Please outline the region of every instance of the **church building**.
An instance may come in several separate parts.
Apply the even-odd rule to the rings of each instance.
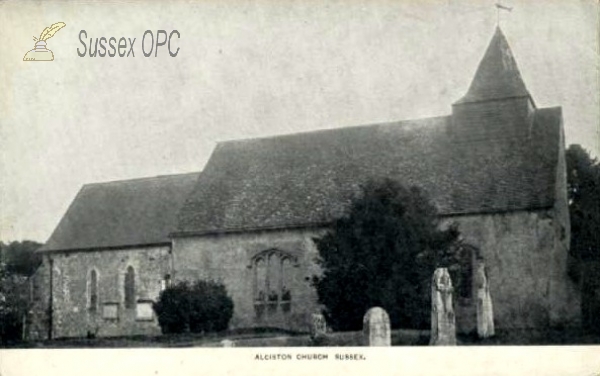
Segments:
[[[129,335],[161,333],[151,305],[171,281],[209,279],[223,282],[235,305],[230,328],[271,327],[307,332],[311,315],[320,309],[310,278],[320,271],[315,262],[317,252],[313,239],[323,234],[334,220],[343,215],[366,181],[388,177],[408,186],[419,186],[437,207],[445,226],[456,222],[464,242],[471,246],[473,263],[482,260],[486,265],[496,329],[542,328],[576,323],[579,318],[579,296],[575,285],[566,274],[570,231],[566,185],[565,147],[561,107],[539,108],[525,85],[503,32],[497,27],[466,94],[453,104],[450,115],[437,117],[219,143],[202,172],[86,185],[82,188],[42,250],[43,263],[33,279],[36,306],[32,313],[31,338]],[[457,296],[455,311],[459,331],[470,332],[476,328],[475,297],[467,290]]]

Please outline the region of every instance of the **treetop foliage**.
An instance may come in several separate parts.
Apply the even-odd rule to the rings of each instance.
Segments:
[[[41,262],[41,256],[34,252],[43,245],[34,241],[25,240],[21,242],[15,241],[6,244],[0,241],[0,262],[6,263],[6,272],[27,276],[32,275],[40,264]]]
[[[431,204],[423,192],[414,187],[408,188],[390,179],[372,181],[364,185],[361,196],[352,203],[346,216],[338,219],[324,236],[315,240],[319,255],[318,261],[323,272],[321,276],[314,277],[313,281],[321,304],[325,306],[324,315],[335,330],[356,330],[362,326],[362,317],[368,309],[374,306],[382,306],[390,315],[393,327],[427,327],[429,318],[429,279],[437,266],[449,266],[454,263],[459,235],[457,228],[452,226],[445,230],[440,230],[440,220],[435,206]]]
[[[579,145],[570,145],[566,153],[568,189],[569,209],[571,228],[571,239],[570,252],[577,260],[593,260],[600,261],[600,164],[597,159],[591,157],[588,152]]]

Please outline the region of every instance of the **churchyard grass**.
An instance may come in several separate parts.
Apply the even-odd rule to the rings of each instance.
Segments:
[[[270,329],[254,329],[256,330],[232,331],[205,335],[199,334],[185,334],[154,336],[143,336],[100,338],[77,338],[59,339],[48,341],[26,342],[14,343],[6,346],[12,348],[161,348],[194,347],[221,347],[220,342],[225,339],[235,341],[235,347],[307,347],[312,346],[335,347],[342,347],[361,346],[363,333],[361,331],[329,333],[324,337],[316,341],[311,340],[309,333],[296,333]],[[571,328],[566,329],[497,331],[495,336],[487,339],[478,339],[476,333],[470,334],[457,334],[457,346],[463,346],[483,345],[488,346],[519,345],[585,345],[600,344],[600,335],[587,333],[580,329]],[[403,329],[391,331],[391,346],[428,346],[431,333],[427,330],[416,330]]]

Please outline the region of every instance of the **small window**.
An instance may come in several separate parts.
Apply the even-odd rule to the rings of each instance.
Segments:
[[[135,300],[135,272],[133,267],[129,266],[126,273],[125,278],[125,284],[124,288],[125,296],[125,308],[130,309],[135,308],[136,303]]]
[[[171,286],[171,278],[170,274],[167,274],[163,277],[165,278],[161,280],[161,284],[160,291],[163,291]]]

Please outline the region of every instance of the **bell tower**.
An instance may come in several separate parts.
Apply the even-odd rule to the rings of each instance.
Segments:
[[[501,29],[497,27],[466,94],[459,100],[453,104],[453,120],[452,133],[462,139],[500,139],[520,137],[526,137],[530,131],[536,106],[524,83],[507,41]]]

